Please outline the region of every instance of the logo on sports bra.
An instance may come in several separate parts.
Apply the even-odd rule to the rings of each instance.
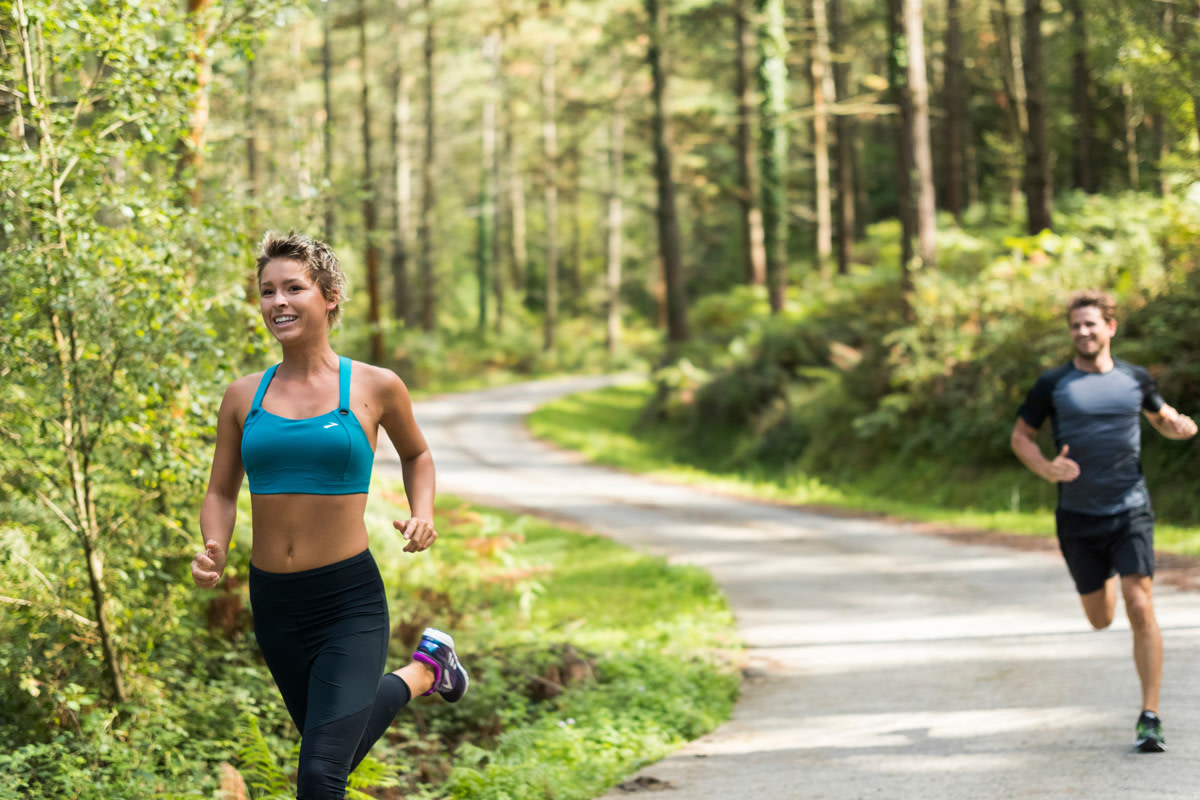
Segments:
[[[331,422],[322,427],[325,429],[327,429],[332,427],[336,427],[340,424],[335,422]]]

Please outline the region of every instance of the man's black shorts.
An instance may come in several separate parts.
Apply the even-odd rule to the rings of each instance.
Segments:
[[[1113,574],[1154,576],[1153,530],[1155,516],[1150,506],[1146,505],[1109,516],[1097,516],[1062,510],[1056,511],[1057,533],[1060,547],[1079,594],[1084,595],[1101,589]]]

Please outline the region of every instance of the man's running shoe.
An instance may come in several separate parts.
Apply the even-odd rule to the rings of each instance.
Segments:
[[[1162,752],[1166,750],[1161,720],[1156,713],[1143,710],[1139,716],[1136,727],[1136,738],[1133,746],[1138,750],[1145,753]]]
[[[455,652],[453,639],[449,634],[433,628],[426,628],[413,656],[414,659],[428,665],[434,669],[435,677],[433,687],[424,695],[429,695],[438,692],[447,702],[454,703],[460,700],[465,694],[469,685],[469,675],[460,663]]]

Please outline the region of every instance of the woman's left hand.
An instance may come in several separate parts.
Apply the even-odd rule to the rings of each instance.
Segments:
[[[417,552],[424,551],[436,541],[438,535],[431,521],[416,517],[413,517],[405,521],[394,521],[393,526],[402,533],[407,542],[404,552]]]

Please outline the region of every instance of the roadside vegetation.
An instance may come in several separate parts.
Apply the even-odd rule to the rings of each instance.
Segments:
[[[886,271],[867,265],[887,261],[895,238],[888,225],[876,226],[862,252],[864,262],[851,275],[829,281],[815,274],[791,295],[785,314],[770,316],[763,293],[748,288],[697,302],[703,340],[680,352],[679,360],[656,371],[647,385],[621,387],[564,399],[542,408],[529,421],[534,433],[606,464],[774,500],[883,513],[997,531],[1052,535],[1055,489],[1021,467],[1007,445],[1017,409],[1040,371],[1072,357],[1063,309],[1066,296],[1078,286],[1114,287],[1123,309],[1115,345],[1115,356],[1150,367],[1169,403],[1194,416],[1200,413],[1200,316],[1194,300],[1200,292],[1200,196],[1178,202],[1141,197],[1076,197],[1064,203],[1063,235],[1007,236],[984,220],[944,238],[939,271],[917,274],[912,295],[921,301],[909,306]],[[1200,454],[1197,443],[1167,441],[1145,425],[1143,463],[1159,519],[1158,546],[1167,551],[1200,556],[1200,497],[1194,489]],[[1042,432],[1045,452],[1052,448],[1048,423]]]
[[[401,666],[427,624],[447,627],[472,673],[472,691],[452,707],[437,699],[417,699],[406,709],[356,774],[357,797],[492,798],[540,797],[587,798],[599,795],[625,775],[715,727],[729,715],[739,682],[733,618],[708,573],[633,552],[606,539],[445,497],[438,502],[440,540],[428,554],[416,557],[402,552],[403,541],[389,533],[405,502],[400,486],[378,487],[368,509],[374,549],[389,595],[393,634],[389,664]],[[253,642],[245,580],[250,555],[247,525],[240,526],[225,581],[215,593],[194,590],[181,572],[168,592],[178,614],[147,651],[130,654],[134,703],[110,710],[79,684],[57,685],[46,675],[6,690],[1,734],[8,741],[37,729],[36,743],[8,748],[0,756],[0,799],[213,798],[225,761],[241,772],[256,800],[293,797],[296,733]],[[71,657],[69,649],[47,640],[22,615],[3,616],[3,642],[33,642],[47,669]],[[13,644],[3,647],[3,658],[14,659]]]

